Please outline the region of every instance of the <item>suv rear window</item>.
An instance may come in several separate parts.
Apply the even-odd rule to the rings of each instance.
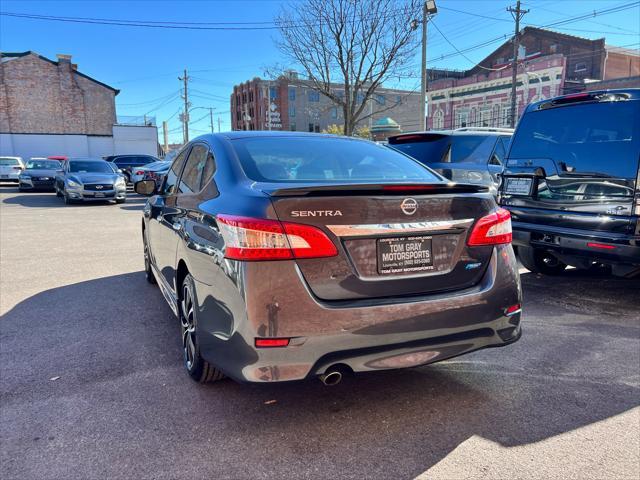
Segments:
[[[498,137],[494,135],[457,135],[435,134],[426,134],[405,139],[401,138],[390,140],[390,144],[393,148],[409,155],[423,163],[429,165],[433,163],[469,163],[486,165]]]
[[[402,181],[406,180],[431,182],[441,180],[438,176],[404,155],[382,146],[370,142],[328,137],[258,137],[235,139],[232,143],[245,173],[252,180],[296,183],[319,182]]]
[[[523,116],[516,132],[508,157],[512,159],[553,159],[560,176],[587,173],[618,178],[635,180],[638,172],[638,162],[640,154],[640,101],[620,101],[599,103],[577,104],[529,112]]]

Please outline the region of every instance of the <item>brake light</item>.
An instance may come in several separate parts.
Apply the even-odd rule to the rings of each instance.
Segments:
[[[225,257],[231,259],[252,261],[281,260],[296,258],[316,258],[329,257],[337,255],[337,249],[324,232],[314,226],[280,221],[227,215],[218,215],[219,228],[225,241]]]
[[[470,246],[493,245],[511,243],[512,237],[511,216],[509,211],[500,207],[499,209],[492,213],[479,219],[474,226],[467,243]]]
[[[139,170],[135,172],[135,175],[144,175],[145,172],[143,170]]]
[[[289,345],[290,338],[255,338],[255,346],[258,348],[266,348],[281,347],[285,347]]]

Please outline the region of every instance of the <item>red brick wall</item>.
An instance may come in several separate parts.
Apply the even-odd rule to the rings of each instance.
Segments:
[[[0,69],[0,131],[8,133],[40,133],[112,135],[115,119],[115,92],[72,71],[70,62],[61,62],[57,65],[32,54],[3,62]]]

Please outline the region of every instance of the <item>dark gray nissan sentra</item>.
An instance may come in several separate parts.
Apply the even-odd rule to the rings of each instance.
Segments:
[[[521,293],[518,269],[512,246],[509,212],[499,208],[484,187],[451,183],[403,154],[367,141],[317,134],[245,131],[201,136],[185,146],[175,160],[158,193],[154,180],[136,182],[136,192],[151,196],[144,209],[142,225],[147,280],[158,283],[167,302],[181,321],[185,366],[195,381],[212,381],[228,376],[239,381],[262,382],[299,380],[318,376],[327,384],[336,384],[345,373],[424,365],[486,347],[502,346],[520,339]]]

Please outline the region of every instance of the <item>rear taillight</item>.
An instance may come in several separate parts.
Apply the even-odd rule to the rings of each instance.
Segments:
[[[135,175],[144,175],[145,172],[143,170],[139,170],[135,172]]]
[[[258,348],[272,348],[285,347],[289,345],[290,339],[288,338],[255,338],[255,346]]]
[[[265,219],[260,219],[227,215],[218,215],[217,219],[221,233],[225,241],[225,257],[231,259],[252,261],[275,260],[281,260],[297,258],[314,258],[329,257],[337,255],[337,249],[330,239],[319,229],[313,226]]]
[[[479,219],[474,226],[467,242],[469,246],[473,246],[492,245],[510,243],[512,239],[511,217],[509,211],[501,208],[492,213]]]

